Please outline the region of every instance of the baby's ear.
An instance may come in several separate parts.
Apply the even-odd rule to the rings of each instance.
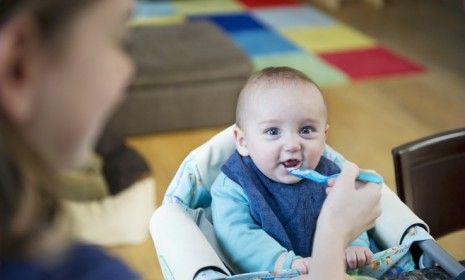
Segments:
[[[234,134],[234,137],[236,148],[241,156],[247,156],[250,154],[249,153],[245,139],[245,136],[243,131],[239,126],[235,125],[234,126],[233,130]]]
[[[330,127],[329,124],[326,124],[325,131],[324,130],[325,136],[325,141],[327,138],[328,132]]]

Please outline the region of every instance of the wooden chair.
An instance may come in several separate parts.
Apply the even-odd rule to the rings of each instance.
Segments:
[[[429,225],[431,235],[436,238],[457,230],[465,229],[465,128],[460,128],[423,138],[397,147],[392,150],[398,196],[409,208]],[[441,264],[452,276],[463,275],[463,268],[457,263],[433,241],[425,242],[418,244],[423,251],[433,257],[434,261]]]
[[[427,137],[398,147],[393,149],[394,165],[398,197],[405,203],[422,219],[429,225],[433,237],[438,238],[453,231],[465,228],[465,127]]]

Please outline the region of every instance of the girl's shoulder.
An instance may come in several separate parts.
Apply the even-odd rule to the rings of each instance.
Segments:
[[[141,279],[136,273],[132,271],[119,259],[106,253],[99,246],[76,243],[69,250],[64,257],[59,260],[51,260],[46,262],[43,260],[35,261],[20,258],[10,259],[2,259],[0,265],[0,279],[94,279]],[[41,265],[43,261],[48,265]]]

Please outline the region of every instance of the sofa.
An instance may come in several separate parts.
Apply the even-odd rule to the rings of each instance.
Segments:
[[[201,21],[170,25],[151,25],[132,27],[129,49],[138,69],[125,99],[108,124],[110,130],[123,136],[134,135],[170,130],[229,124],[234,121],[236,100],[241,88],[252,71],[251,63],[245,54],[220,30],[211,23]]]

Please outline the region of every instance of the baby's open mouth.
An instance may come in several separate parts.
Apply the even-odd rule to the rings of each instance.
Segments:
[[[300,160],[294,159],[289,159],[289,160],[282,162],[282,163],[285,168],[289,170],[296,169],[300,168],[301,162]]]

